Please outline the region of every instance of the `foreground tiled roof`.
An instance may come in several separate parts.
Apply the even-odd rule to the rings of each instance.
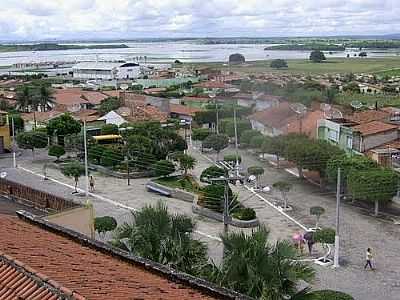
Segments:
[[[0,221],[0,250],[40,273],[67,288],[71,291],[79,294],[89,299],[175,299],[181,300],[186,299],[194,300],[199,299],[241,299],[234,292],[220,293],[222,289],[210,287],[204,288],[206,282],[187,275],[169,271],[165,267],[141,258],[130,256],[104,244],[90,240],[78,233],[48,223],[26,213],[20,213],[21,220],[15,217],[1,216]]]
[[[396,125],[389,124],[379,121],[374,121],[366,123],[365,123],[352,127],[353,131],[361,132],[360,133],[365,136],[370,135],[371,135],[388,131],[396,130],[399,127]]]
[[[169,104],[170,108],[170,112],[173,113],[181,115],[192,116],[194,116],[196,112],[198,112],[202,111],[202,109],[189,107],[189,106],[177,104],[171,104],[171,103]]]
[[[37,112],[23,113],[21,114],[21,118],[25,121],[33,121],[36,119],[37,122],[46,122],[52,119],[62,115],[64,112],[53,110],[49,111],[43,112]]]
[[[31,268],[26,266],[22,263],[5,254],[0,251],[0,299],[5,300],[9,299],[28,300],[59,300],[66,299],[81,300],[86,299],[77,293],[74,293],[53,280],[49,279],[44,275],[35,271]]]

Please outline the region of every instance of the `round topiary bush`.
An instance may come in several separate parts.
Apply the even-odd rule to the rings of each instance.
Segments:
[[[214,178],[218,178],[222,176],[225,176],[225,172],[222,168],[215,166],[211,166],[207,168],[201,173],[200,180],[202,182],[211,183],[210,179]]]
[[[234,53],[236,54],[231,54],[229,57],[229,63],[232,64],[240,64],[245,63],[245,58],[242,54],[238,53]]]
[[[256,217],[256,213],[254,209],[250,208],[239,208],[233,213],[232,214],[233,217],[240,220],[246,220],[244,221],[254,220]]]

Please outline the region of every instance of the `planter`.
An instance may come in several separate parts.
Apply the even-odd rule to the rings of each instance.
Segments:
[[[194,213],[208,218],[221,222],[223,222],[223,214],[216,212],[198,205],[198,199],[197,194],[194,201],[193,200],[192,211]],[[259,226],[259,221],[257,218],[252,220],[240,220],[230,217],[229,216],[228,224],[229,224],[236,227],[243,228],[251,228]]]
[[[293,211],[293,207],[289,205],[285,206],[287,207],[279,206],[278,205],[278,209],[284,212],[286,212]]]
[[[330,258],[324,259],[324,257],[320,257],[322,258],[315,259],[314,262],[316,264],[324,267],[328,267],[332,265],[333,265],[333,260],[329,259]]]

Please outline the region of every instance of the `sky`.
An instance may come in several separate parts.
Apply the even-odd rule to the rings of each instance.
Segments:
[[[145,38],[190,37],[238,37],[309,36],[350,35],[370,35],[400,33],[400,0],[223,0],[23,0],[0,0],[0,40],[6,41],[65,40]]]

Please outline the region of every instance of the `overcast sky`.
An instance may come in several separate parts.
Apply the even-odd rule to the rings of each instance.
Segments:
[[[190,37],[257,36],[301,36],[361,34],[366,35],[396,33],[400,32],[400,0],[224,0],[0,0],[0,40],[87,39],[166,37]]]

